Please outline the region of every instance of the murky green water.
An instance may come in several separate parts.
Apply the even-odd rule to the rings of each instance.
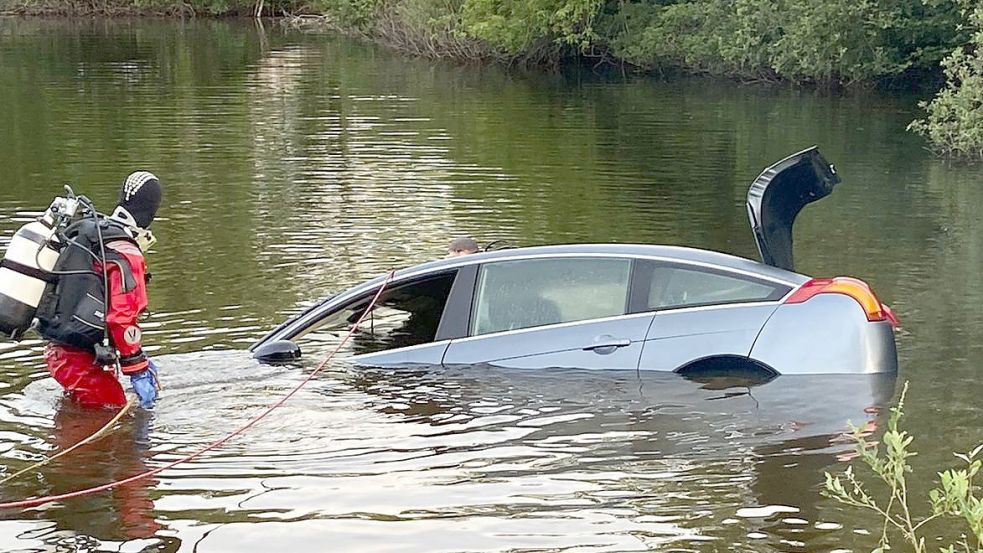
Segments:
[[[915,115],[915,99],[868,94],[836,99],[808,92],[697,81],[607,80],[591,75],[525,75],[415,61],[334,37],[224,22],[75,23],[0,20],[0,246],[69,182],[109,210],[119,181],[133,168],[151,168],[168,187],[155,251],[147,339],[162,366],[165,394],[156,412],[129,418],[109,438],[0,489],[3,500],[75,490],[157,467],[233,429],[303,378],[301,370],[257,366],[240,350],[274,324],[324,295],[387,270],[440,256],[450,238],[462,234],[520,244],[606,241],[683,244],[755,257],[742,200],[748,184],[764,165],[816,142],[845,179],[834,195],[804,212],[796,229],[798,267],[811,275],[851,274],[867,279],[902,318],[900,380],[911,381],[908,424],[917,437],[916,493],[927,490],[935,471],[982,440],[983,288],[983,169],[950,167],[930,157],[903,128]],[[632,551],[795,551],[868,550],[876,520],[838,507],[818,494],[823,471],[843,469],[841,432],[850,421],[884,424],[875,407],[891,404],[896,382],[854,378],[782,378],[737,396],[665,375],[475,370],[364,371],[337,364],[270,419],[225,447],[136,485],[40,509],[0,514],[0,544],[5,551]],[[0,345],[0,463],[15,471],[90,434],[109,419],[64,405],[39,359],[39,342]]]

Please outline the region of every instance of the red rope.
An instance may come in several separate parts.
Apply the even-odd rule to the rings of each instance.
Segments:
[[[238,436],[282,405],[291,397],[315,377],[340,350],[357,330],[367,315],[373,308],[395,273],[390,272],[365,310],[340,343],[327,356],[310,375],[283,397],[235,431],[195,452],[165,465],[124,479],[97,486],[57,495],[52,495],[14,502],[0,503],[0,509],[24,509],[100,492],[148,478],[173,467],[190,461]]]

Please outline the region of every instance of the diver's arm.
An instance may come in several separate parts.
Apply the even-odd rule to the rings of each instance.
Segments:
[[[148,303],[145,279],[146,268],[143,256],[136,247],[127,243],[120,245],[114,245],[113,249],[122,254],[128,267],[123,268],[117,263],[109,262],[110,306],[107,313],[107,326],[114,345],[118,352],[121,370],[124,374],[131,375],[142,371],[148,367],[148,360],[142,349],[142,333],[138,320],[139,316],[146,308]],[[129,271],[132,275],[124,275],[124,270]]]

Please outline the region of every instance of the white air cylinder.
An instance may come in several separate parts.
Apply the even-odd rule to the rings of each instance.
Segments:
[[[40,220],[26,224],[15,233],[0,264],[0,334],[17,339],[29,328],[58,258],[56,231],[59,214],[74,216],[75,206],[69,201],[57,197],[51,207]]]

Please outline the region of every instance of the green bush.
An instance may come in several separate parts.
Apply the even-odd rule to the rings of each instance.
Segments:
[[[770,33],[764,6],[768,0],[736,0],[732,3],[714,0],[707,2],[686,2],[667,4],[643,2],[627,2],[619,4],[615,10],[606,13],[600,25],[614,57],[644,68],[678,68],[690,71],[718,74],[739,74],[743,76],[754,76],[768,69],[763,47]]]
[[[781,36],[769,47],[770,63],[777,73],[790,79],[810,81],[826,84],[849,84],[872,80],[899,73],[907,68],[907,62],[900,59],[896,49],[885,41],[883,33],[899,24],[893,12],[883,8],[882,4],[868,0],[829,0],[824,2],[786,2],[782,9],[783,16]]]
[[[405,52],[433,58],[451,58],[464,61],[487,60],[508,61],[516,57],[504,47],[470,36],[465,30],[465,25],[462,21],[465,0],[402,0],[392,2],[377,13],[370,26],[372,36],[378,40]]]
[[[376,20],[384,5],[385,0],[310,0],[298,11],[310,12],[329,16],[337,25],[352,31],[364,32],[370,29]]]
[[[17,13],[35,14],[76,15],[96,15],[109,16],[139,14],[196,16],[194,15],[215,16],[253,14],[260,0],[86,0],[0,0],[0,8]],[[285,0],[263,0],[264,13],[279,13],[281,8],[296,3]]]
[[[963,12],[966,16],[973,33],[968,44],[957,49],[942,61],[946,84],[931,101],[920,103],[920,107],[926,111],[926,117],[910,123],[909,129],[927,138],[932,149],[937,153],[944,156],[979,160],[983,159],[983,6],[966,3]]]
[[[909,476],[913,471],[907,460],[917,454],[910,449],[914,438],[899,427],[899,423],[903,415],[904,402],[908,387],[906,382],[897,407],[891,409],[887,430],[882,437],[883,449],[869,439],[861,429],[855,430],[853,435],[858,456],[886,488],[887,499],[878,499],[856,476],[850,466],[840,477],[827,473],[823,494],[844,504],[875,512],[883,520],[878,547],[873,553],[881,553],[891,549],[891,539],[898,536],[917,553],[926,553],[925,525],[940,518],[963,522],[970,536],[964,534],[959,543],[940,549],[944,553],[983,553],[983,496],[978,495],[979,487],[973,481],[983,467],[983,445],[977,446],[971,453],[954,455],[965,463],[962,468],[950,469],[938,473],[941,485],[929,492],[928,503],[930,514],[919,517],[909,493]]]
[[[924,69],[938,63],[942,51],[952,47],[958,39],[956,11],[937,0],[896,0],[888,2],[869,0],[825,0],[821,2],[802,2],[795,0],[690,0],[677,2],[645,1],[609,3],[599,26],[614,56],[644,67],[676,66],[685,70],[744,77],[768,77],[831,85],[865,83],[899,75],[910,68]]]
[[[540,47],[543,42],[564,45],[573,45],[583,50],[594,42],[593,22],[602,4],[602,0],[465,0],[462,7],[461,20],[465,32],[475,38],[483,40],[514,55],[521,55],[532,49]]]

